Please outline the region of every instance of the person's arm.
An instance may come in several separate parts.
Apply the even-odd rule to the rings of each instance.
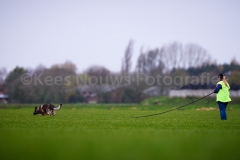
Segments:
[[[218,84],[215,89],[214,92],[214,93],[218,93],[221,88],[222,90],[222,88],[221,84]]]

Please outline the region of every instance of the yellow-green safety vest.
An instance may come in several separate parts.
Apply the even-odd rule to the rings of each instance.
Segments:
[[[228,84],[229,87],[226,86],[223,81],[220,81],[216,84],[218,85],[219,83],[222,87],[222,89],[220,89],[216,96],[216,101],[225,102],[230,102],[231,101],[229,93],[230,86]]]

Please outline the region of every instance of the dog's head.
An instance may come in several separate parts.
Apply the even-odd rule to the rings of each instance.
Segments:
[[[40,114],[39,108],[37,107],[35,107],[33,114],[36,115],[36,114]]]

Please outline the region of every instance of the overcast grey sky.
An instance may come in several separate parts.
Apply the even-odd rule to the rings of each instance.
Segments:
[[[122,0],[37,0],[0,0],[0,68],[6,67],[9,72],[17,66],[28,68],[36,68],[39,64],[49,67],[54,64],[63,63],[68,60],[77,65],[78,71],[81,71],[95,64],[104,66],[113,71],[120,71],[122,58],[130,39],[134,40],[133,66],[134,68],[141,48],[143,45],[145,50],[150,49],[159,48],[172,42],[177,41],[185,45],[191,43],[197,44],[207,50],[218,63],[230,62],[233,57],[240,61],[240,0],[130,0],[126,1]]]

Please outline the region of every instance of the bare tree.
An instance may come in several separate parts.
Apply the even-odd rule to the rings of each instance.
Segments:
[[[7,74],[7,72],[5,68],[0,68],[0,85],[4,83],[4,80]]]
[[[167,46],[163,46],[160,50],[162,51],[160,53],[159,51],[160,56],[167,69],[169,70],[173,68],[179,68],[182,64],[184,56],[183,55],[182,45],[180,43],[174,42],[174,43]]]
[[[123,75],[129,75],[131,68],[131,61],[133,49],[133,42],[131,39],[126,49],[123,60],[122,61],[122,71],[121,71]]]
[[[199,67],[205,64],[210,64],[211,62],[211,58],[209,54],[208,54],[206,50],[199,46],[194,44],[188,44],[187,46],[186,44],[185,50],[185,54],[187,62],[187,66],[185,67]]]
[[[164,65],[162,61],[159,52],[160,54],[161,50],[156,49],[154,50],[150,50],[145,53],[142,52],[142,49],[140,56],[138,58],[136,69],[137,72],[145,73],[146,75],[150,75],[154,76],[160,73],[162,73],[164,69]]]
[[[94,65],[96,66],[92,66],[87,69],[84,73],[88,75],[90,78],[91,84],[102,85],[106,85],[110,83],[108,77],[108,76],[112,75],[111,74],[110,70],[109,70],[106,68],[102,66],[100,66]]]
[[[161,59],[165,66],[168,71],[172,70],[173,69],[179,69],[183,68],[185,69],[191,67],[200,67],[200,66],[205,64],[209,64],[212,62],[211,57],[207,52],[206,50],[199,46],[194,44],[189,44],[183,47],[182,44],[178,43],[179,42],[175,42],[167,46],[164,46],[161,48],[162,52],[159,52]]]
[[[144,70],[145,60],[145,56],[143,52],[143,48],[141,48],[139,57],[138,57],[137,61],[136,72],[138,73],[143,72],[141,73],[145,72],[142,70]]]
[[[69,61],[64,62],[66,63],[60,64],[56,64],[51,67],[52,69],[56,69],[55,68],[67,70],[67,71],[73,73],[71,74],[75,74],[77,69],[76,65]]]

